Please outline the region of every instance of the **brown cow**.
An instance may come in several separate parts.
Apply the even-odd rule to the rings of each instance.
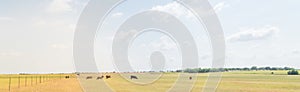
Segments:
[[[106,79],[108,79],[112,77],[110,75],[106,75]]]
[[[103,76],[99,77],[97,77],[97,80],[102,79],[105,77]]]
[[[130,79],[138,79],[138,77],[133,75],[132,76],[131,74]]]
[[[94,77],[90,76],[87,76],[86,79],[92,79]]]

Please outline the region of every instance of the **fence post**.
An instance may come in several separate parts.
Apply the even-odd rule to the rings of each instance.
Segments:
[[[25,78],[25,87],[27,87],[27,75]]]
[[[36,78],[35,77],[36,83],[37,85],[37,76],[35,76]]]
[[[31,75],[31,85],[32,87],[32,82],[33,78]]]
[[[9,77],[9,92],[11,91],[11,77]]]
[[[18,88],[20,88],[20,76],[18,76]]]
[[[41,82],[41,75],[40,77],[40,84]]]

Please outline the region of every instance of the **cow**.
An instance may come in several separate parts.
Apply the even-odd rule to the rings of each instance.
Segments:
[[[69,76],[65,76],[65,79],[69,79],[71,77]]]
[[[130,79],[138,79],[138,77],[133,75],[132,76],[131,74]]]
[[[105,79],[108,79],[112,77],[109,75],[104,76],[107,78]]]
[[[87,76],[86,79],[92,79],[94,77],[90,76]]]
[[[105,77],[103,76],[99,77],[97,77],[97,80],[102,79]]]
[[[192,80],[192,77],[189,77],[189,80]]]

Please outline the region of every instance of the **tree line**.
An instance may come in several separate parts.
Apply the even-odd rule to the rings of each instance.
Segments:
[[[177,70],[174,72],[179,72],[194,73],[201,73],[216,72],[220,72],[235,71],[252,71],[267,70],[295,70],[294,68],[288,67],[260,67],[255,66],[251,67],[237,68],[189,68],[182,70]]]

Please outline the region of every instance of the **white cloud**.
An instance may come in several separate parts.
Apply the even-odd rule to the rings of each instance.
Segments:
[[[281,30],[277,27],[273,26],[265,26],[261,28],[250,28],[243,30],[242,31],[232,35],[228,37],[227,36],[227,41],[232,42],[245,41],[260,40],[269,38],[274,36]]]
[[[211,58],[211,55],[207,54],[205,54],[199,57],[201,58],[199,59],[203,60],[207,60],[207,59]]]
[[[70,24],[69,23],[68,28],[73,31],[76,29],[76,25],[74,24]]]
[[[296,49],[292,51],[292,54],[300,54],[300,50]]]
[[[45,30],[45,29],[49,30],[64,31],[68,31],[73,32],[75,30],[76,26],[75,24],[71,23],[67,22],[69,21],[60,20],[52,19],[54,20],[42,19],[37,19],[33,21],[33,27],[37,29]]]
[[[19,52],[14,51],[10,51],[8,52],[0,52],[0,56],[21,56],[21,53]]]
[[[53,0],[49,6],[47,8],[48,11],[51,12],[57,13],[64,12],[72,11],[73,10],[72,7],[71,2],[72,4],[72,0]]]
[[[118,17],[123,16],[123,13],[122,12],[118,12],[111,15],[114,17]]]
[[[177,17],[182,17],[193,18],[193,16],[194,16],[192,12],[187,9],[182,5],[174,1],[174,2],[169,3],[165,5],[159,5],[152,8],[152,10],[156,10],[166,12],[171,14],[175,14],[173,15]],[[212,12],[213,10],[217,13],[221,11],[225,8],[230,6],[231,5],[224,3],[226,2],[221,2],[219,3],[214,6]]]
[[[173,42],[172,41],[168,36],[161,36],[159,40],[150,44],[155,50],[174,50],[175,49],[176,51],[177,47],[176,44]]]
[[[155,50],[159,51],[164,50],[164,51],[171,50],[176,50],[177,48],[176,42],[175,44],[168,36],[161,36],[159,39],[146,44],[147,43],[140,44],[140,47],[145,48],[150,48],[151,50]]]
[[[0,21],[14,21],[16,19],[9,17],[0,17]]]
[[[230,6],[224,3],[226,2],[221,2],[217,4],[216,4],[213,9],[215,9],[213,10],[217,13],[224,9],[224,8]]]
[[[49,47],[57,49],[64,49],[69,48],[67,45],[63,44],[53,44]]]
[[[152,7],[153,8],[150,10],[154,10],[166,12],[172,14],[174,14],[174,16],[179,17],[185,17],[189,18],[193,17],[193,13],[190,12],[190,11],[180,4],[176,2],[172,2],[170,3],[169,3],[165,5],[160,5]]]

